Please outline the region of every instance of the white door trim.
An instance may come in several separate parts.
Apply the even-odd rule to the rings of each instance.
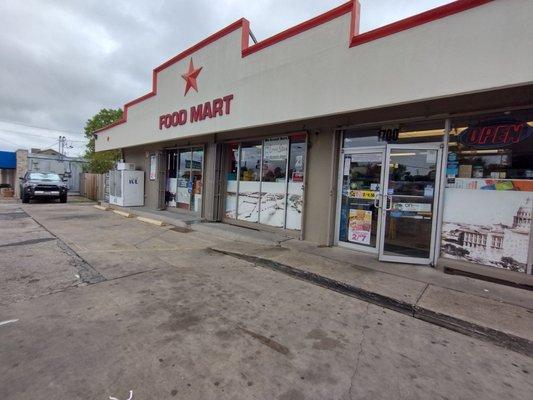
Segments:
[[[394,144],[387,145],[384,168],[383,167],[382,192],[384,195],[388,193],[389,179],[388,179],[390,167],[390,158],[391,150],[395,149],[436,150],[437,152],[436,169],[434,189],[432,223],[431,232],[430,253],[428,258],[423,258],[392,255],[384,255],[384,239],[386,227],[386,212],[381,212],[381,225],[379,245],[379,261],[385,261],[415,264],[432,265],[434,258],[436,243],[435,243],[437,227],[437,219],[439,208],[439,197],[438,188],[440,188],[442,157],[442,143],[437,143]],[[384,204],[386,208],[386,199]]]
[[[378,254],[378,250],[380,245],[380,232],[382,216],[381,215],[381,207],[378,208],[378,214],[376,232],[376,247],[361,245],[354,243],[343,242],[339,240],[340,223],[341,215],[342,185],[344,174],[344,156],[348,154],[381,154],[382,165],[380,179],[380,202],[383,198],[382,193],[382,189],[384,177],[384,166],[386,149],[385,146],[377,146],[372,147],[365,147],[341,149],[340,153],[338,169],[337,188],[336,216],[335,221],[335,226],[334,245],[358,251],[374,254]]]

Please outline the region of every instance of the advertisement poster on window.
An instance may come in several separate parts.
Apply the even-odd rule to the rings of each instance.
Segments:
[[[190,203],[189,181],[188,179],[183,178],[179,178],[178,180],[177,197],[177,202],[182,204],[185,205],[189,205]]]
[[[530,244],[531,220],[533,209],[533,192],[528,192],[505,190],[479,190],[447,189],[445,193],[442,235],[442,249],[443,257],[466,261],[512,271],[526,273],[527,269],[528,251]]]
[[[288,138],[281,138],[277,139],[265,139],[263,148],[264,153],[263,160],[268,161],[285,160],[288,154],[289,142]]]
[[[372,211],[362,210],[357,210],[351,209],[349,213],[349,220],[348,241],[355,243],[369,245],[371,238]]]
[[[149,179],[152,181],[156,180],[156,156],[157,155],[154,154],[150,155],[150,162]]]

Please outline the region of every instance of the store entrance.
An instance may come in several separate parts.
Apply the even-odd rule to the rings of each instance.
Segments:
[[[172,149],[167,151],[167,164],[166,203],[167,207],[186,210],[200,214],[202,209],[203,175],[203,162],[204,152],[202,147],[196,148],[188,148]]]
[[[377,148],[361,148],[343,149],[341,159],[339,183],[341,189],[338,204],[338,212],[337,241],[339,245],[355,249],[379,254],[379,260],[423,264],[431,264],[435,245],[437,188],[439,187],[440,155],[440,144],[425,144],[391,144]]]

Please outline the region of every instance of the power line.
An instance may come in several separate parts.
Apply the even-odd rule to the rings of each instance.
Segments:
[[[47,136],[29,133],[26,132],[16,131],[13,130],[0,128],[0,133],[5,132],[6,132],[23,135],[24,136],[30,136],[38,138],[47,139],[51,138],[50,137],[50,135]]]
[[[20,135],[21,135],[23,139],[25,136],[30,136],[36,138],[43,139],[41,140],[46,140],[50,138],[49,136],[46,136],[22,132],[5,129],[0,128],[0,138],[4,138],[6,136],[1,134],[7,132]],[[70,143],[72,144],[77,143],[81,143],[85,144],[89,141],[87,140],[76,140],[68,138],[67,138]],[[56,144],[57,144],[57,140],[51,145],[52,146]],[[13,143],[15,142],[10,142]]]
[[[16,121],[12,121],[8,120],[0,119],[0,122],[10,123],[12,124],[24,126],[32,128],[41,129],[59,132],[69,133],[78,135],[83,134],[83,132],[79,132],[69,131],[64,129],[60,129],[45,127],[27,124]]]

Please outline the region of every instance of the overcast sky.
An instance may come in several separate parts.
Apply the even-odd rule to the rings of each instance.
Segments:
[[[0,136],[0,150],[35,147],[57,147],[57,137],[64,134],[73,146],[68,155],[81,154],[84,146],[82,132],[86,120],[103,108],[119,108],[126,102],[151,90],[151,72],[153,68],[214,32],[242,17],[247,18],[257,39],[262,40],[280,31],[342,4],[343,0],[173,0],[118,0],[108,1],[76,0],[0,0]],[[361,29],[366,31],[434,7],[451,2],[451,0],[361,0]]]

